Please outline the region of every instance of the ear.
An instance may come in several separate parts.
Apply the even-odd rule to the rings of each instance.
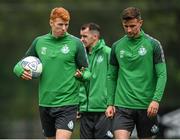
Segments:
[[[98,40],[99,39],[99,35],[97,34],[92,35],[94,36],[95,40]]]
[[[53,20],[49,20],[49,25],[52,26],[53,24]]]
[[[144,20],[140,20],[140,23],[142,27],[143,21]]]

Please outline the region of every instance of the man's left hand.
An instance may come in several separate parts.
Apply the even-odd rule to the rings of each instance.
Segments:
[[[159,103],[156,101],[152,101],[149,106],[147,110],[147,114],[149,117],[153,117],[157,115],[159,108]]]

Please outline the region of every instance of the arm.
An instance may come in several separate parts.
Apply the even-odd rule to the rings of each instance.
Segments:
[[[87,80],[90,79],[91,75],[91,74],[88,68],[88,62],[86,52],[84,47],[82,43],[79,43],[78,48],[77,46],[77,51],[75,59],[78,70],[77,70],[75,75],[78,79],[79,78],[83,80]]]
[[[107,88],[108,96],[108,100],[107,101],[108,105],[114,105],[114,101],[116,89],[117,82],[118,68],[117,67],[110,64],[108,72],[107,83]]]
[[[148,116],[154,116],[158,113],[159,107],[159,102],[161,101],[164,91],[167,79],[166,67],[165,63],[158,63],[160,64],[156,64],[155,67],[157,78],[157,83],[156,88],[152,101],[149,106],[148,109]]]
[[[108,70],[107,82],[108,96],[108,105],[114,105],[114,101],[116,88],[118,75],[118,70],[119,66],[115,53],[115,47],[112,47],[111,53],[110,56],[110,62]]]
[[[110,58],[110,62],[108,70],[107,83],[107,87],[108,97],[107,102],[108,106],[105,113],[107,117],[111,117],[111,119],[114,115],[115,111],[114,103],[116,88],[117,84],[118,70],[119,66],[115,53],[115,47],[112,47]]]
[[[13,71],[18,77],[22,77],[24,79],[28,80],[32,76],[29,75],[29,71],[27,70],[23,70],[25,69],[21,66],[20,62],[24,57],[31,56],[36,56],[37,58],[37,54],[35,48],[37,40],[38,39],[34,40],[32,44],[28,50],[25,55],[14,67]]]
[[[155,67],[157,78],[157,83],[156,88],[153,99],[155,101],[160,102],[162,98],[164,91],[167,79],[166,64],[164,63],[158,63],[160,64],[156,64]]]
[[[160,43],[156,43],[154,51],[154,56],[153,54],[154,60],[155,70],[157,78],[156,90],[155,91],[153,99],[155,101],[160,102],[163,95],[167,79],[166,65],[163,51],[161,46]]]
[[[157,76],[157,82],[156,87],[152,101],[149,106],[147,111],[147,115],[151,117],[152,116],[153,116],[157,115],[159,108],[159,102],[161,101],[164,91],[167,79],[166,62],[165,64],[164,54],[161,46],[159,42],[158,42],[155,44],[155,48],[153,53],[153,57],[155,68],[156,78]]]

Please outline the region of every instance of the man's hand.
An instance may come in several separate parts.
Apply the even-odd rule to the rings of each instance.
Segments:
[[[32,74],[30,70],[24,69],[24,71],[21,76],[22,79],[27,80],[31,80],[32,78]]]
[[[147,110],[147,116],[152,117],[156,116],[158,112],[159,108],[159,103],[155,101],[152,101],[149,106]]]
[[[84,69],[84,67],[82,67],[81,70],[77,69],[75,75],[75,77],[80,78],[82,77]]]
[[[115,113],[115,107],[113,106],[108,106],[105,113],[106,117],[110,118],[114,118],[113,117]]]
[[[76,119],[80,119],[81,115],[79,111],[78,110],[76,117]]]

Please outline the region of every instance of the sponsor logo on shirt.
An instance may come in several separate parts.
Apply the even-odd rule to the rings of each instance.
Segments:
[[[125,51],[124,50],[120,50],[120,58],[123,58],[124,56]]]
[[[60,51],[64,54],[70,53],[69,52],[70,50],[68,46],[67,45],[66,43],[61,49]]]
[[[142,45],[141,49],[140,47],[138,51],[139,55],[141,55],[142,56],[146,54],[147,52],[146,47],[145,49]]]
[[[47,48],[46,47],[42,47],[41,49],[41,53],[42,55],[46,55],[47,51]]]

